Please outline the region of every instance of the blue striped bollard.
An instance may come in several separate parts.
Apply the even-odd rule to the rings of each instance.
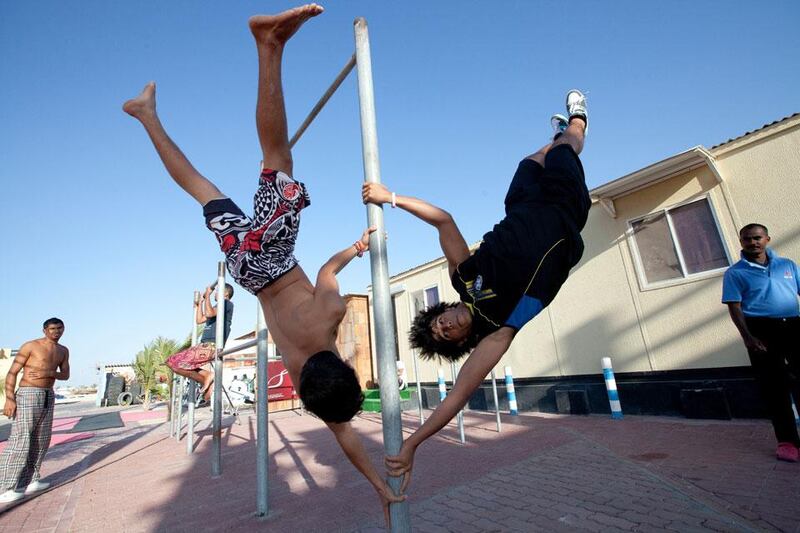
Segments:
[[[513,415],[518,415],[518,409],[514,385],[512,371],[510,366],[505,366],[505,377],[507,397],[509,406],[510,414]]]
[[[796,425],[800,425],[800,417],[798,413],[797,407],[794,401],[794,399],[792,399],[792,407]]]
[[[617,389],[616,383],[610,358],[605,356],[602,360],[602,366],[613,420],[614,419],[622,419],[623,415]]]
[[[438,371],[438,385],[440,402],[444,401],[447,394],[445,381],[443,369],[439,368]]]

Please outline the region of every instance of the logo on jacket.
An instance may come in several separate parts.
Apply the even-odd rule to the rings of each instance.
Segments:
[[[784,278],[787,279],[793,279],[793,276],[791,271],[790,270],[786,270],[784,273]]]

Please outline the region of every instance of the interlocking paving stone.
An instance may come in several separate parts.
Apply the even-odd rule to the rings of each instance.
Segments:
[[[800,464],[779,463],[774,459],[771,429],[767,421],[705,421],[644,417],[613,421],[606,417],[504,416],[503,433],[496,433],[493,414],[467,412],[467,445],[460,445],[454,424],[418,449],[409,495],[411,519],[414,531],[464,533],[490,531],[800,531]],[[227,419],[223,432],[223,476],[213,480],[210,475],[211,436],[207,409],[198,415],[198,436],[195,454],[186,455],[184,440],[176,444],[165,425],[144,425],[98,432],[96,439],[63,445],[50,451],[42,470],[55,487],[0,514],[0,533],[23,531],[226,531],[259,528],[312,531],[382,531],[383,517],[373,490],[343,457],[329,431],[313,417],[291,413],[271,414],[269,432],[270,516],[262,520],[252,515],[255,507],[255,419],[244,415],[240,426]],[[364,414],[353,422],[375,464],[383,458],[380,415]],[[419,424],[414,416],[405,416],[407,434]]]

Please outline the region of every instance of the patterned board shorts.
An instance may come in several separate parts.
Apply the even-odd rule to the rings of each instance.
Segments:
[[[201,343],[197,345],[176,353],[171,356],[167,359],[167,364],[172,368],[176,367],[185,370],[195,370],[200,368],[214,359],[216,355],[215,343]]]
[[[300,211],[310,204],[310,198],[304,185],[280,171],[262,169],[259,185],[254,197],[254,214],[251,220],[228,198],[212,200],[203,207],[207,227],[215,234],[226,259],[228,270],[236,282],[254,295],[298,264],[293,254],[299,227]]]

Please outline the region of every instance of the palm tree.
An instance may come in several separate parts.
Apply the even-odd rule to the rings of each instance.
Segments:
[[[136,354],[133,366],[137,380],[144,392],[144,410],[150,410],[151,390],[157,385],[157,374],[163,371],[163,366],[167,358],[181,349],[177,341],[159,336]],[[168,377],[171,378],[172,370],[167,369]],[[173,380],[169,379],[170,384]]]

